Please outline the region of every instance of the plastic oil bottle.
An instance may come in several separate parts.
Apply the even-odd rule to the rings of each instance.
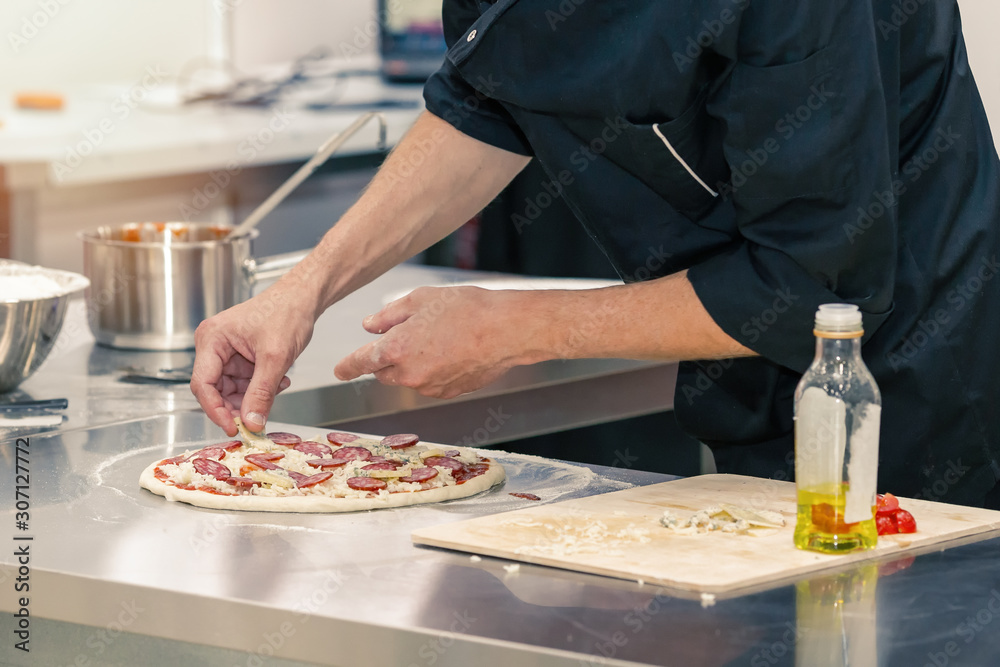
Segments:
[[[827,304],[819,307],[815,318],[816,356],[797,387],[794,400],[795,420],[795,468],[798,510],[794,541],[798,548],[834,554],[875,547],[877,539],[875,513],[881,398],[876,382],[861,357],[862,317],[857,306],[846,304]]]

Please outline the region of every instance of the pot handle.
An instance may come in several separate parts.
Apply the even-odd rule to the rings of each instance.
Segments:
[[[309,254],[310,250],[301,250],[269,256],[258,259],[251,257],[244,260],[243,267],[244,274],[249,284],[253,285],[258,282],[280,278]]]

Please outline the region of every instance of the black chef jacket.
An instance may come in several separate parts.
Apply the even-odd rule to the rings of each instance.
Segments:
[[[551,177],[549,191],[563,197],[625,281],[645,280],[685,270],[705,309],[725,332],[761,357],[682,363],[675,398],[677,418],[692,435],[712,446],[720,471],[793,479],[793,389],[814,356],[813,316],[820,303],[849,302],[861,307],[866,332],[862,352],[883,393],[879,487],[903,495],[979,505],[996,482],[1000,449],[1000,404],[995,376],[1000,368],[1000,183],[1000,165],[969,65],[955,0],[836,0],[792,3],[773,0],[444,0],[447,60],[425,87],[427,109],[467,135],[503,149],[535,157]],[[546,202],[539,198],[512,221],[522,225]]]

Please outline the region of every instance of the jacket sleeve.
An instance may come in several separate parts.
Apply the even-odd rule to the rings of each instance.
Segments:
[[[531,148],[526,138],[500,103],[477,90],[464,79],[449,57],[446,57],[442,67],[426,81],[423,94],[427,110],[451,124],[462,133],[483,142],[508,151],[524,155],[532,155]],[[469,28],[480,16],[476,0],[445,0],[443,7],[444,33],[449,50],[465,36]]]
[[[738,237],[730,250],[690,268],[688,276],[703,305],[719,326],[737,341],[773,361],[799,372],[806,370],[814,354],[813,319],[816,308],[826,302],[856,303],[863,313],[867,337],[890,315],[897,257],[897,200],[902,184],[894,176],[894,124],[887,118],[885,94],[876,51],[878,37],[865,3],[843,0],[826,3],[805,3],[789,16],[764,16],[775,3],[744,19],[740,58],[708,109],[726,125],[724,150],[732,178],[720,189],[735,207]]]

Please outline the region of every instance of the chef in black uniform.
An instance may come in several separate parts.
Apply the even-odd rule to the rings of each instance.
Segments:
[[[461,224],[533,158],[548,172],[551,194],[564,199],[627,284],[591,293],[487,293],[467,289],[422,290],[365,320],[365,328],[383,336],[341,361],[335,372],[344,380],[372,371],[382,382],[411,386],[428,395],[447,397],[485,385],[514,365],[556,358],[612,356],[682,360],[674,407],[685,430],[713,448],[719,470],[793,480],[792,392],[814,355],[812,320],[818,304],[857,303],[864,316],[863,354],[883,394],[879,487],[902,495],[976,505],[997,504],[1000,451],[1000,342],[1000,164],[967,58],[956,0],[839,0],[793,3],[764,0],[444,1],[447,59],[425,87],[427,110],[364,194],[303,264],[261,296],[207,321],[200,329],[193,390],[212,419],[232,433],[230,413],[239,409],[252,425],[262,425],[275,393],[288,385],[284,373],[312,335],[312,322],[327,306]]]

